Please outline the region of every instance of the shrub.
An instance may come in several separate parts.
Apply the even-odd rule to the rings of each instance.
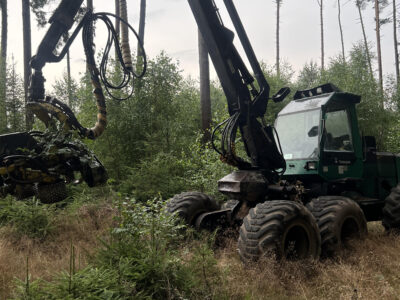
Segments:
[[[159,197],[166,199],[170,198],[175,194],[190,190],[195,190],[207,193],[214,196],[218,196],[222,197],[217,188],[217,183],[222,177],[231,172],[232,168],[220,161],[219,156],[209,145],[203,146],[200,141],[200,135],[193,144],[188,147],[188,152],[183,152],[179,155],[168,153],[159,153],[150,159],[144,159],[137,168],[128,170],[130,173],[125,181],[119,186],[119,191],[125,194],[132,195],[139,201],[143,201],[150,198]]]
[[[32,238],[44,239],[52,232],[54,223],[54,206],[43,205],[35,198],[25,201],[16,201],[11,197],[7,197],[0,202],[0,225],[11,225],[19,235],[26,235]]]
[[[120,185],[120,191],[123,193],[132,195],[140,201],[144,201],[159,196],[167,198],[185,189],[186,185],[184,177],[185,173],[184,162],[174,155],[167,153],[158,153],[153,158],[142,160],[138,167],[133,169],[129,169],[129,174],[127,179]]]
[[[20,299],[191,299],[195,298],[202,299],[211,297],[219,282],[219,276],[211,248],[205,243],[200,246],[195,243],[190,244],[187,240],[183,230],[185,226],[178,222],[175,216],[166,213],[163,208],[166,204],[158,199],[144,203],[128,199],[120,204],[119,226],[113,229],[109,241],[103,241],[103,247],[92,259],[92,264],[82,270],[75,272],[72,266],[70,272],[60,273],[53,281],[49,282],[38,280],[31,283],[27,280],[18,282],[15,298]]]

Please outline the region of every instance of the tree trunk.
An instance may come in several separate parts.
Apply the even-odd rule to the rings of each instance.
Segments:
[[[1,83],[0,88],[1,89],[0,94],[1,99],[0,100],[0,131],[5,131],[7,128],[7,124],[6,101],[6,81],[7,59],[7,43],[8,23],[7,4],[7,0],[1,0],[0,4],[1,6],[2,18],[1,41],[1,53],[0,70],[1,74],[0,75],[0,79]]]
[[[25,105],[29,100],[29,86],[31,74],[31,68],[30,64],[31,56],[31,32],[30,11],[29,0],[22,0],[22,9],[23,31],[23,35],[24,69],[24,83]],[[25,110],[25,117],[26,129],[31,130],[33,126],[34,118],[33,114],[29,110]]]
[[[140,10],[139,27],[139,31],[138,35],[143,47],[144,47],[145,24],[146,14],[146,0],[141,0],[140,3]],[[137,52],[137,72],[140,73],[139,69],[141,69],[143,63],[142,58],[144,54],[140,45],[138,41]]]
[[[325,56],[324,49],[324,28],[323,9],[323,0],[317,0],[318,3],[320,7],[320,22],[321,40],[321,70],[324,71],[325,63],[324,54]]]
[[[208,51],[200,31],[198,31],[199,58],[200,78],[200,92],[201,110],[202,128],[204,135],[203,142],[205,143],[211,140],[211,118],[212,120],[211,111],[210,86],[209,63]]]
[[[371,77],[372,80],[373,78],[373,72],[371,59],[367,37],[366,35],[364,23],[361,8],[361,4],[360,0],[356,0],[356,5],[358,9],[359,16],[362,29],[363,36],[365,49],[367,57],[369,70]]]
[[[87,7],[89,10],[93,10],[94,9],[93,6],[93,0],[87,0]],[[90,72],[87,64],[86,69],[86,74],[87,78],[91,78],[90,73]],[[89,88],[91,85],[91,84],[90,80],[86,82],[86,88],[89,89]]]
[[[282,0],[276,0],[277,8],[277,15],[276,34],[276,67],[278,79],[280,76],[280,8]]]
[[[397,34],[397,23],[396,0],[393,0],[393,22],[394,38],[394,42],[395,58],[395,62],[396,80],[397,86],[398,86],[400,78],[399,61],[398,41]]]
[[[380,26],[380,16],[379,1],[375,0],[375,9],[376,29],[377,49],[378,68],[379,80],[379,87],[382,94],[383,94],[383,73],[382,66],[381,49],[381,45]],[[382,107],[383,109],[383,96],[381,102]]]
[[[72,110],[72,95],[71,78],[71,69],[70,56],[70,52],[68,49],[67,54],[67,86],[68,92],[67,90],[68,96],[68,105]]]
[[[115,28],[118,38],[120,37],[120,21],[117,17],[115,20]],[[118,17],[120,17],[120,9],[119,0],[115,0],[115,15]],[[118,59],[117,49],[115,55],[115,60],[118,61],[119,57]]]
[[[145,24],[146,12],[146,0],[141,0],[140,5],[140,9],[139,28],[139,38],[143,45],[144,45]],[[144,55],[141,52],[142,48],[138,47],[138,55]]]
[[[342,26],[341,19],[341,5],[340,0],[337,0],[338,6],[338,20],[340,32],[341,39],[342,51],[342,57],[344,63],[346,59],[345,57],[345,54],[344,39]]]

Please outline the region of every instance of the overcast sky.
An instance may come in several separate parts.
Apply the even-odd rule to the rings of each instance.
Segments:
[[[184,74],[197,78],[198,74],[197,39],[197,28],[187,0],[147,0],[147,16],[145,38],[145,48],[149,57],[154,57],[163,50],[178,61]],[[281,11],[281,58],[291,64],[294,70],[298,71],[306,63],[312,60],[320,64],[320,32],[319,7],[316,0],[283,0]],[[276,21],[275,16],[276,6],[274,0],[238,0],[234,1],[252,43],[258,59],[272,65],[275,61],[275,32]],[[9,17],[9,57],[14,56],[18,69],[21,74],[23,61],[21,1],[9,1],[8,9]],[[325,46],[326,58],[338,55],[341,50],[336,0],[327,0],[325,6]],[[342,1],[342,20],[346,52],[350,50],[353,44],[363,38],[357,10],[353,0]],[[394,73],[393,27],[391,23],[383,27],[382,32],[383,65],[385,74]],[[81,38],[77,39],[71,50],[72,66],[74,78],[78,79],[79,73],[85,70],[83,49],[81,45]],[[44,76],[48,79],[47,88],[66,71],[66,61],[46,66]],[[369,41],[375,46],[374,14],[373,7],[369,6],[364,12],[364,19]],[[129,22],[137,29],[139,6],[139,0],[128,0]],[[34,53],[45,32],[37,29],[36,22],[32,14],[32,48]],[[114,12],[114,1],[108,0],[94,0],[95,11]],[[222,0],[216,0],[226,25],[231,28]],[[103,27],[99,26],[97,30],[97,50],[104,46],[100,40]],[[381,13],[385,17],[390,16],[391,12],[390,6]],[[214,70],[211,75],[215,77]]]

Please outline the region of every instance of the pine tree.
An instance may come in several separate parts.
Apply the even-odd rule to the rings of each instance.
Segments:
[[[275,0],[277,9],[276,10],[276,53],[276,65],[277,75],[279,78],[280,74],[280,9],[282,2],[282,0]]]
[[[30,62],[32,53],[31,46],[31,32],[30,11],[29,0],[22,0],[22,8],[23,30],[23,39],[24,73],[24,93],[25,105],[29,101],[28,97],[29,97],[28,93],[29,83],[31,75],[31,71]],[[26,129],[28,130],[32,129],[33,124],[34,120],[33,114],[26,110],[26,114],[25,119]]]
[[[342,58],[344,62],[346,60],[345,53],[344,39],[343,32],[342,24],[341,19],[341,5],[340,0],[337,0],[338,10],[338,21],[340,33],[341,38],[342,52]]]
[[[393,27],[394,41],[395,61],[396,82],[398,84],[400,79],[399,60],[398,40],[397,35],[398,26],[397,19],[397,13],[396,0],[393,0]]]
[[[25,114],[24,107],[25,107],[23,98],[24,92],[24,84],[23,80],[20,75],[17,74],[16,69],[16,64],[12,56],[12,61],[7,71],[7,75],[6,79],[7,83],[6,94],[6,107],[8,114],[8,127],[11,132],[24,131],[25,127],[24,122]]]
[[[382,95],[383,93],[383,75],[382,60],[381,39],[381,26],[389,22],[391,20],[387,18],[381,18],[381,11],[388,5],[388,1],[386,0],[368,0],[370,1],[374,1],[375,19],[376,41],[377,39],[377,51],[378,69],[379,81],[379,85],[381,92]],[[383,96],[382,98],[382,109],[383,107]]]
[[[0,88],[0,132],[7,130],[7,124],[6,101],[6,83],[7,61],[7,43],[8,23],[7,0],[0,0],[0,5],[2,21],[1,36],[1,45],[0,68],[0,83],[1,81]]]
[[[373,77],[373,72],[371,58],[370,52],[369,50],[369,46],[365,29],[363,17],[362,12],[362,10],[364,10],[366,6],[366,0],[356,0],[355,3],[358,10],[361,27],[362,29],[364,44],[365,49],[368,62],[369,71],[372,79]]]
[[[77,95],[78,85],[76,81],[72,78],[71,78],[67,71],[66,73],[64,73],[62,78],[56,81],[53,87],[54,92],[57,99],[63,101],[64,103],[68,103],[68,106],[74,111],[79,111],[79,104],[76,100],[78,99]]]
[[[324,27],[323,8],[323,0],[317,0],[318,4],[320,8],[320,19],[321,37],[321,70],[324,71],[325,67],[325,63],[324,39]]]

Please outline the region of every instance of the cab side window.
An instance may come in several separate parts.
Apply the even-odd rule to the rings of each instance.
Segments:
[[[352,152],[353,150],[351,131],[351,129],[347,111],[345,110],[339,110],[337,111],[327,112],[325,122],[325,128],[324,135],[325,133],[325,138],[324,151],[347,151]]]

